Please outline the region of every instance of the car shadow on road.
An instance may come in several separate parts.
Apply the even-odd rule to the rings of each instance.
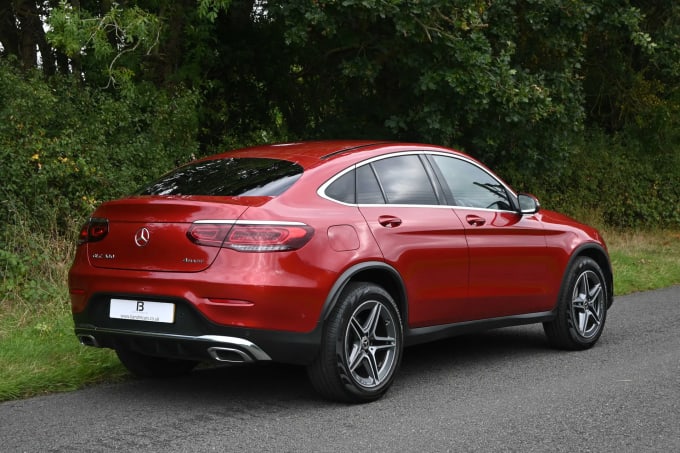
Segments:
[[[464,366],[473,364],[480,359],[487,361],[501,361],[511,356],[516,357],[551,351],[540,324],[491,330],[472,334],[456,336],[430,343],[426,343],[406,348],[402,365],[402,369],[421,368],[429,363],[434,363],[447,366]]]
[[[226,401],[251,405],[260,403],[269,405],[290,402],[312,406],[328,404],[315,393],[307,377],[304,367],[271,363],[261,363],[252,365],[202,366],[186,376],[168,379],[131,379],[115,388],[121,398],[139,399],[139,395],[144,395],[145,401],[154,400],[168,402],[168,399],[195,405],[224,405]],[[461,336],[406,348],[397,380],[399,387],[410,387],[433,375],[442,376],[468,376],[516,364],[520,360],[528,361],[556,352],[549,348],[540,326],[508,328]]]

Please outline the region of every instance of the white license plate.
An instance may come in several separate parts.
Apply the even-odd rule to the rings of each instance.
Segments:
[[[175,315],[175,305],[171,303],[165,303],[139,300],[117,299],[111,299],[110,304],[110,318],[152,322],[173,323]]]

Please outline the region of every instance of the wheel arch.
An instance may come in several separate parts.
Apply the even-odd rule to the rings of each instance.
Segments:
[[[563,278],[562,287],[564,287],[567,274],[567,270],[571,267],[573,262],[580,257],[588,257],[592,259],[598,264],[604,275],[608,289],[609,289],[607,296],[607,308],[610,308],[613,302],[614,291],[613,288],[613,272],[610,259],[608,253],[600,244],[594,243],[588,243],[576,248],[571,257],[565,269],[565,275]]]
[[[334,308],[347,285],[352,282],[367,282],[376,284],[380,286],[392,296],[399,310],[405,328],[408,315],[408,308],[406,290],[403,280],[397,270],[383,262],[377,261],[370,261],[357,264],[344,271],[334,283],[324,303],[319,322],[324,323]]]

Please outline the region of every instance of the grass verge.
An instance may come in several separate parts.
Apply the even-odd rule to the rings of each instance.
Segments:
[[[8,249],[16,251],[10,255],[6,251],[4,263],[3,297],[0,301],[0,402],[48,393],[78,389],[94,383],[107,382],[124,379],[127,374],[112,351],[82,347],[74,336],[65,281],[71,260],[72,246],[69,240],[49,238],[33,238],[13,244]],[[680,284],[680,233],[664,231],[654,232],[605,232],[615,273],[615,295],[619,295]],[[33,277],[24,276],[21,284],[17,279],[11,280],[8,275],[20,276],[27,269],[36,269]]]
[[[680,284],[680,232],[666,231],[650,232],[632,231],[604,233],[609,248],[615,279],[615,295],[621,295],[671,286]]]
[[[0,401],[15,399],[46,393],[75,390],[93,383],[122,378],[126,373],[112,351],[82,347],[75,338],[69,310],[64,307],[58,313],[29,315],[30,320],[20,319],[6,314],[0,321]]]
[[[6,228],[7,235],[0,239],[0,354],[0,402],[48,393],[78,389],[93,383],[122,378],[127,374],[112,351],[81,347],[74,334],[66,283],[68,270],[73,257],[74,241],[58,233],[59,227],[55,226],[36,232],[17,215],[14,222]],[[78,231],[74,225],[66,225],[68,231]]]

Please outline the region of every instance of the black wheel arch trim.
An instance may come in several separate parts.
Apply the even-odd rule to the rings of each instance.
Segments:
[[[578,258],[585,256],[595,260],[600,267],[605,277],[607,288],[607,310],[612,306],[614,297],[613,272],[610,258],[606,250],[602,245],[593,242],[580,245],[574,249],[568,262],[563,275],[559,294],[561,294],[567,282],[567,272]]]
[[[390,288],[382,288],[391,293],[395,291],[399,294],[392,294],[405,324],[408,317],[408,303],[406,290],[404,282],[400,274],[395,268],[384,262],[378,261],[368,261],[353,265],[342,273],[336,280],[332,287],[324,303],[319,320],[319,326],[323,325],[336,305],[343,291],[348,284],[353,281],[358,281],[354,278],[361,273],[376,271],[389,275],[391,284]],[[383,286],[380,281],[373,279],[365,279],[368,281]]]

